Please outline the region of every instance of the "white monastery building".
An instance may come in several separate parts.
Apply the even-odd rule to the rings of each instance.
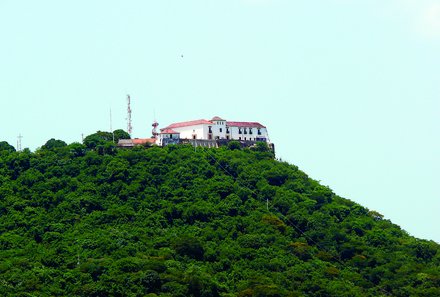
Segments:
[[[258,142],[264,142],[269,143],[268,133],[266,127],[257,122],[245,122],[227,121],[217,116],[210,120],[203,120],[205,119],[174,123],[162,129],[159,135],[158,143],[159,145],[163,144],[165,139],[175,140],[182,139],[207,140],[232,140]]]
[[[225,145],[232,140],[239,141],[243,147],[248,147],[252,146],[257,142],[266,142],[274,153],[274,144],[270,143],[268,133],[265,126],[257,122],[247,122],[227,121],[217,116],[208,121],[204,119],[175,123],[161,129],[159,134],[156,129],[159,125],[155,120],[153,124],[152,137],[148,138],[120,139],[118,143],[118,147],[123,148],[131,148],[135,146],[149,146],[155,144],[161,146],[166,146],[172,144],[182,144],[189,143],[194,146],[217,147]]]

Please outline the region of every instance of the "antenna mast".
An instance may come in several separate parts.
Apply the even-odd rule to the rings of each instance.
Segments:
[[[132,135],[132,121],[131,117],[132,113],[131,106],[131,100],[130,95],[127,95],[127,130],[128,134]]]

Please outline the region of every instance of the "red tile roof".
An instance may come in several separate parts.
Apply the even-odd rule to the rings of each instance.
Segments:
[[[239,127],[256,128],[267,128],[261,124],[257,122],[237,122],[227,121],[226,125],[230,127]]]
[[[198,125],[213,125],[212,121],[215,121],[224,120],[218,117],[215,117],[210,121],[203,119],[191,121],[184,122],[174,123],[162,129],[161,130],[179,128]],[[257,122],[245,122],[227,121],[226,125],[230,127],[238,127],[257,128],[266,128],[265,126]]]
[[[211,125],[212,123],[211,121],[203,120],[205,119],[202,119],[198,120],[184,122],[174,123],[170,125],[163,129],[171,129],[184,127],[198,125],[207,124]]]
[[[140,145],[148,143],[152,143],[151,144],[156,142],[156,139],[152,138],[143,139],[135,138],[136,139],[132,139],[133,144],[136,145]]]
[[[156,139],[152,138],[142,139],[136,138],[134,139],[120,139],[118,142],[118,146],[121,147],[132,147],[136,145],[144,145],[148,143],[149,144],[154,144],[156,141]]]
[[[161,129],[161,134],[180,134],[180,132],[176,132],[175,130],[168,128],[163,128],[165,129]]]

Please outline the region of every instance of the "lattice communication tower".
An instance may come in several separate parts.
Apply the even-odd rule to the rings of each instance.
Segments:
[[[131,103],[131,99],[130,95],[127,95],[127,130],[128,134],[132,135],[132,116]]]

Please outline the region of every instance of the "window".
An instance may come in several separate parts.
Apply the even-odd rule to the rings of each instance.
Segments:
[[[241,137],[239,137],[239,140],[241,140]]]
[[[212,126],[208,126],[209,131],[208,132],[208,133],[212,133]]]
[[[227,141],[228,140],[230,139],[228,134],[226,137]]]
[[[229,128],[230,127],[226,127],[226,133],[229,134],[230,133]]]
[[[247,134],[247,128],[244,128],[244,134]]]
[[[211,140],[212,140],[212,134],[208,134],[208,139]]]
[[[262,130],[258,129],[257,134],[260,135],[261,135],[261,131]]]
[[[238,130],[238,134],[242,134],[242,131],[240,127]]]
[[[173,138],[171,133],[169,137],[169,138]]]
[[[222,132],[222,128],[219,128],[219,131]]]
[[[194,135],[192,136],[194,140],[196,139],[196,135]]]
[[[249,134],[253,135],[251,134],[254,134],[252,132],[252,128],[249,128]]]

